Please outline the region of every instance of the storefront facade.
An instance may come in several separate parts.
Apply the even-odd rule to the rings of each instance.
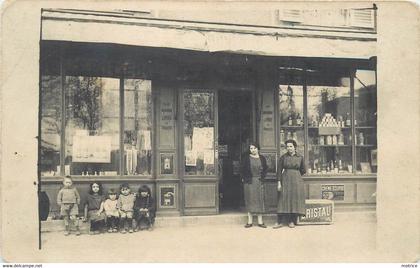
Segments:
[[[277,160],[285,152],[284,143],[285,139],[295,139],[298,144],[298,152],[304,156],[307,169],[305,177],[307,199],[334,199],[336,209],[375,209],[377,159],[376,104],[376,35],[373,9],[367,9],[373,23],[336,27],[304,27],[296,21],[282,26],[247,25],[155,18],[148,14],[137,16],[123,12],[103,12],[64,10],[43,10],[42,15],[40,78],[40,128],[39,173],[42,191],[46,192],[51,201],[50,216],[55,217],[59,209],[54,201],[64,175],[71,175],[83,199],[92,181],[101,181],[105,189],[116,188],[123,182],[128,182],[134,192],[144,183],[152,188],[157,201],[158,215],[207,215],[230,211],[241,211],[243,206],[242,187],[238,170],[242,154],[246,152],[250,141],[257,141],[261,148],[260,152],[267,158],[269,168],[265,198],[268,211],[274,212],[277,198],[276,182]]]

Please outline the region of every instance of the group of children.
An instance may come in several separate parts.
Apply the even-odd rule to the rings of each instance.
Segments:
[[[138,189],[138,193],[132,193],[129,185],[126,183],[120,184],[120,192],[118,196],[116,189],[109,189],[106,198],[103,194],[103,189],[101,183],[97,182],[92,182],[85,203],[83,204],[84,210],[84,221],[90,221],[90,234],[99,234],[106,224],[108,232],[118,232],[118,228],[121,233],[130,233],[145,229],[152,230],[155,217],[155,203],[151,194],[151,190],[147,185],[143,185]],[[75,234],[80,236],[78,217],[80,201],[80,196],[77,190],[73,185],[72,180],[70,176],[66,176],[63,180],[63,187],[59,192],[57,198],[57,203],[60,207],[60,215],[64,217],[65,231],[65,235],[69,235],[73,225],[75,229]]]

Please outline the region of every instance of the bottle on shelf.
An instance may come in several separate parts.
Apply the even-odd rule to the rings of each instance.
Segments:
[[[364,145],[364,137],[363,132],[360,132],[359,134],[358,141],[359,146],[360,145]]]
[[[326,144],[328,145],[332,145],[332,135],[328,135],[326,138]]]
[[[292,139],[292,134],[290,131],[288,132],[287,133],[286,139],[288,140]]]
[[[324,140],[324,136],[320,135],[322,136],[319,136],[319,145],[324,145],[325,141]]]
[[[351,126],[351,120],[350,115],[351,114],[347,113],[346,118],[346,125],[347,127]]]
[[[285,134],[283,129],[281,129],[280,132],[280,142],[282,145],[285,141]]]
[[[293,126],[293,119],[291,115],[288,117],[288,124],[289,126]]]
[[[344,145],[344,136],[341,132],[338,136],[338,142],[337,140],[338,145]]]
[[[296,124],[297,126],[301,126],[302,124],[302,119],[300,115],[300,114],[299,112],[296,118]]]
[[[332,137],[332,143],[333,145],[337,145],[337,137],[338,136],[334,135]]]

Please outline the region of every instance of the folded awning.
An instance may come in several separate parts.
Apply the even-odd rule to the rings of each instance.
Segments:
[[[171,48],[211,52],[225,52],[255,55],[276,56],[319,57],[366,59],[376,55],[376,34],[371,32],[351,31],[316,30],[294,29],[282,27],[268,27],[201,22],[166,20],[162,19],[121,16],[112,14],[93,12],[81,12],[66,10],[42,10],[42,40],[102,43],[110,43],[139,46]]]

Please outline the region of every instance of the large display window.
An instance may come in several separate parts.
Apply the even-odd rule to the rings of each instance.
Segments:
[[[43,75],[41,82],[41,128],[40,171],[42,177],[50,177],[67,175],[82,176],[152,176],[153,144],[153,126],[152,86],[150,80],[136,79],[125,79],[110,77],[94,76],[66,75],[64,71],[61,75]]]
[[[65,168],[65,174],[86,176],[95,175],[119,175],[119,115],[120,111],[119,98],[119,79],[111,78],[67,76],[65,84],[66,105]]]
[[[369,70],[357,70],[353,73],[347,72],[326,73],[321,71],[307,70],[302,69],[300,74],[301,80],[295,81],[291,84],[282,84],[278,85],[279,129],[279,145],[281,154],[286,153],[284,141],[291,138],[298,143],[298,153],[304,155],[307,168],[307,176],[322,176],[353,175],[358,174],[363,175],[377,173],[377,141],[376,120],[377,116],[376,83],[375,71]]]

